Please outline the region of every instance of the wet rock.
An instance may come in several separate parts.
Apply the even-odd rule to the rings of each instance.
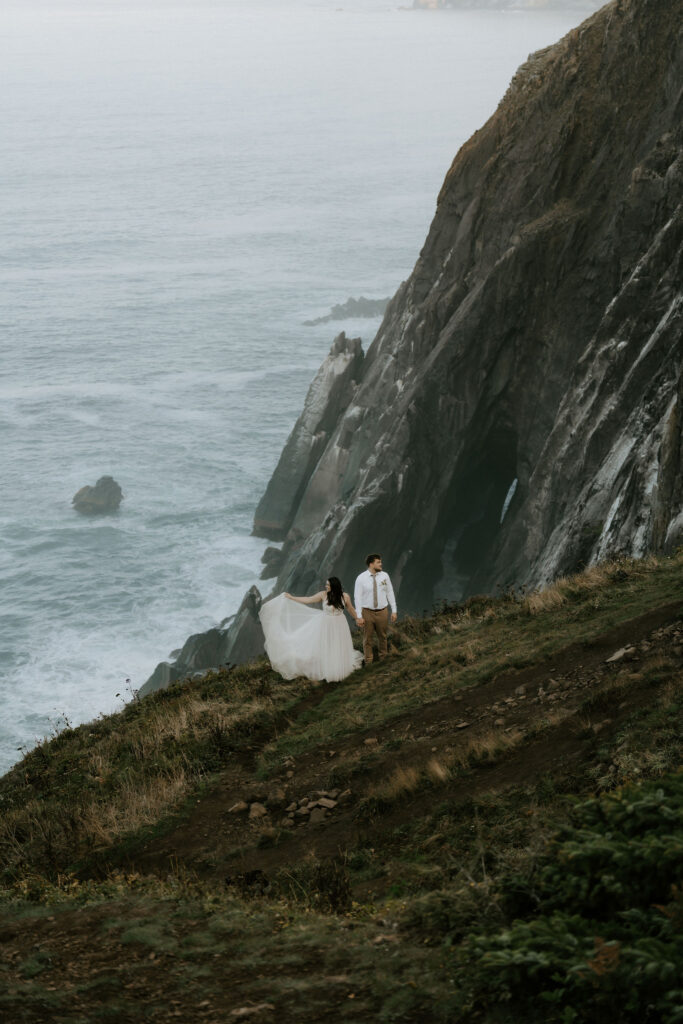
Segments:
[[[199,634],[189,637],[173,663],[161,662],[139,691],[141,697],[187,677],[197,670],[217,669],[228,664],[238,664],[252,660],[264,652],[264,638],[258,614],[262,601],[260,591],[253,585],[246,594],[236,615],[224,621],[221,625]]]
[[[381,299],[369,299],[361,295],[359,298],[349,298],[343,303],[333,306],[329,314],[324,316],[303,322],[304,326],[314,326],[333,321],[355,318],[369,318],[383,315],[390,300],[389,298]]]
[[[276,577],[280,571],[283,563],[283,554],[281,549],[270,546],[265,549],[261,559],[264,566],[259,579],[264,580]]]
[[[86,485],[76,492],[72,500],[75,510],[84,515],[95,515],[110,514],[118,510],[123,498],[123,494],[120,486],[110,475],[99,478],[94,486]]]

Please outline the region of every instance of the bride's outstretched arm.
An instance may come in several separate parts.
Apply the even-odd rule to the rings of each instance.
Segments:
[[[356,620],[358,616],[349,596],[347,593],[344,593],[344,601],[347,609],[350,615]]]
[[[285,592],[284,596],[299,603],[306,604],[318,603],[321,602],[325,595],[323,591],[308,597],[297,597]]]

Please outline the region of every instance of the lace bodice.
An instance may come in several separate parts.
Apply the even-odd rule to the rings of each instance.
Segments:
[[[322,604],[323,612],[327,614],[336,615],[344,615],[343,609],[337,608],[331,605],[327,602],[327,598],[323,598]]]

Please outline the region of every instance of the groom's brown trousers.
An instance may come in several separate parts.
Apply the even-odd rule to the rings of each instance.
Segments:
[[[387,635],[389,615],[389,608],[379,609],[362,608],[362,617],[364,621],[363,634],[364,655],[366,666],[373,661],[373,633],[377,633],[379,660],[387,656]]]

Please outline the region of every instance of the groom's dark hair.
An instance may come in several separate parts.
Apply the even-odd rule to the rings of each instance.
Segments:
[[[366,558],[366,565],[368,566],[376,560],[381,558],[381,554],[369,554]]]

